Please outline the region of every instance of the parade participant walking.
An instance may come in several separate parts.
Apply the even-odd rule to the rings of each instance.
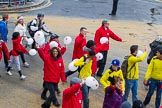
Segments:
[[[8,37],[8,26],[7,25],[9,17],[6,13],[5,15],[2,16],[2,21],[0,21],[0,33],[2,37],[2,40],[6,43],[7,43]],[[5,68],[8,68],[8,61],[7,56],[3,50],[2,53],[3,51],[3,56],[4,60]]]
[[[50,51],[50,49],[52,49],[51,45],[50,47],[50,42],[54,41],[58,43],[58,47],[60,51],[61,55],[62,55],[65,53],[66,49],[65,45],[64,47],[61,47],[61,45],[58,38],[60,37],[56,34],[52,34],[49,41],[45,46],[43,49],[43,52],[48,54]],[[46,86],[45,87],[45,83],[43,83],[43,88],[44,88],[41,94],[41,98],[45,100],[47,99],[46,95],[48,90]],[[56,89],[57,95],[60,95],[61,91],[60,92],[59,88]],[[61,57],[62,57],[63,56],[61,56]]]
[[[87,28],[85,27],[81,27],[80,30],[80,32],[78,36],[76,36],[74,46],[72,58],[72,60],[81,58],[84,54],[83,48],[86,46],[86,42],[87,32]],[[75,72],[68,70],[66,73],[66,77],[67,77],[72,74],[76,72],[76,71],[80,71],[78,70],[75,71]]]
[[[84,80],[81,81],[79,78],[75,77],[74,77],[70,79],[70,87],[64,90],[63,92],[62,107],[63,108],[82,108],[82,91],[80,90],[83,84],[84,84]]]
[[[90,76],[92,75],[92,71],[91,67],[92,65],[92,61],[95,55],[95,53],[92,49],[91,51],[89,51],[87,55],[85,55],[75,62],[74,61],[74,66],[81,66],[79,76],[80,79],[84,78],[85,79]],[[82,87],[83,97],[83,108],[89,108],[89,87],[85,84],[84,83]]]
[[[138,62],[140,62],[144,60],[146,57],[147,55],[146,48],[145,51],[140,57],[136,57],[138,52],[138,45],[132,45],[130,48],[130,54],[128,60],[128,66],[127,70],[129,70],[129,72],[127,74],[125,81],[125,93],[123,99],[123,101],[127,101],[128,99],[128,97],[131,89],[132,92],[132,104],[136,99],[137,101],[138,89],[138,85],[139,71]]]
[[[13,64],[16,64],[17,69],[21,79],[25,79],[27,77],[23,75],[21,71],[20,63],[19,58],[20,53],[28,53],[28,52],[23,46],[20,42],[21,42],[22,38],[23,37],[21,37],[19,32],[14,32],[12,36],[12,40],[13,48],[10,53],[11,55],[11,61],[8,66],[7,70],[7,74],[9,75],[13,75],[12,74],[10,71],[11,68]]]
[[[2,52],[4,52],[7,58],[7,60],[10,60],[10,56],[8,50],[8,49],[5,42],[2,40],[2,37],[0,33],[0,62],[2,58]]]
[[[60,80],[61,79],[63,83],[67,80],[66,79],[64,69],[64,65],[63,60],[61,56],[61,54],[58,48],[56,47],[54,47],[51,49],[49,54],[44,53],[42,48],[38,48],[37,46],[38,52],[38,53],[41,58],[44,62],[44,69],[43,67],[44,73],[44,77],[43,79],[45,83],[45,87],[46,86],[50,93],[50,95],[49,96],[41,106],[43,108],[50,108],[51,104],[52,101],[54,106],[59,107],[60,105],[60,104],[57,99],[55,94],[55,90],[57,89],[58,84]]]
[[[147,71],[144,78],[144,85],[147,85],[148,84],[148,80],[150,77],[150,80],[149,89],[144,101],[144,103],[143,101],[145,108],[148,105],[155,90],[156,88],[156,95],[155,108],[159,108],[160,106],[161,101],[162,87],[162,67],[161,69],[162,63],[162,48],[161,48],[157,50],[156,56],[153,57],[149,65],[148,66]]]
[[[120,61],[117,59],[113,59],[111,64],[112,64],[108,70],[106,70],[102,77],[101,76],[100,82],[103,86],[105,89],[111,85],[111,83],[109,79],[110,77],[110,79],[115,76],[120,77],[122,80],[122,89],[123,93],[125,89],[124,85],[125,85],[123,76],[122,71],[119,66],[120,66]]]
[[[120,108],[122,101],[123,98],[122,93],[121,87],[122,85],[122,79],[120,77],[114,76],[110,78],[109,79],[111,84],[109,85],[111,86],[106,87],[105,91],[105,95],[104,99],[103,106],[102,108]]]
[[[109,41],[109,38],[111,38],[117,41],[123,42],[122,41],[122,39],[115,34],[110,30],[108,21],[107,20],[103,20],[102,23],[101,27],[96,30],[95,36],[94,40],[96,44],[96,48],[98,45],[101,45],[100,40],[102,37],[106,37]],[[106,47],[102,49],[103,50],[99,52],[103,54],[103,59],[98,61],[98,67],[97,76],[101,77],[104,70],[106,64],[107,56],[109,48],[109,42]]]
[[[20,37],[21,36],[26,40],[27,40],[26,31],[26,26],[23,19],[23,16],[18,16],[17,19],[16,25],[14,31],[15,32],[19,32],[20,33]],[[20,56],[23,63],[24,67],[29,67],[29,63],[27,62],[26,61],[24,55],[24,53],[20,53]]]
[[[34,39],[34,35],[37,31],[42,30],[47,33],[51,33],[50,32],[46,25],[45,24],[44,20],[43,22],[44,16],[44,14],[38,13],[37,16],[37,18],[33,19],[30,23],[29,21],[28,27],[28,31],[31,37]],[[35,48],[35,40],[32,45],[32,48]]]

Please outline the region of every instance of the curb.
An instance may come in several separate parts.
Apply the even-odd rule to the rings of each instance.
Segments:
[[[38,8],[45,6],[47,7],[48,6],[51,4],[51,0],[43,0],[39,3],[34,5],[22,6],[18,7],[4,8],[0,8],[0,12],[8,13],[12,13],[23,12],[32,10],[36,10]]]

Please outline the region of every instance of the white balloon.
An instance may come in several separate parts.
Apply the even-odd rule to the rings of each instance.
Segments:
[[[66,36],[63,41],[65,45],[66,44],[67,45],[71,43],[72,42],[72,38],[70,36]]]
[[[78,59],[74,59],[70,64],[69,62],[68,69],[71,71],[75,71],[79,68],[75,66],[74,65],[75,61],[79,60]]]
[[[90,87],[94,90],[95,90],[99,87],[99,83],[98,82],[94,77],[90,76],[86,78],[85,83],[86,85]]]
[[[31,38],[27,38],[27,44],[30,45],[32,44],[34,40]]]
[[[40,46],[44,45],[45,43],[45,39],[44,39],[38,42],[39,47]]]
[[[30,49],[29,52],[30,55],[33,56],[37,54],[37,51],[34,49]]]
[[[100,43],[102,44],[107,42],[108,40],[108,38],[107,37],[104,37],[100,38]]]
[[[41,31],[37,31],[34,35],[34,40],[37,42],[35,43],[39,43],[38,44],[44,40],[45,40],[44,33]]]
[[[103,58],[103,54],[101,53],[97,53],[96,55],[97,61],[104,59]]]
[[[140,50],[139,49],[136,56],[139,57],[144,53]]]
[[[58,43],[56,41],[52,41],[49,43],[50,49],[54,47],[58,47]]]

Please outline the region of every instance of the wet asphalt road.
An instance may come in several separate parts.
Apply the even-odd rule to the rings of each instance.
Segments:
[[[42,9],[30,12],[24,13],[28,15],[30,14],[35,15],[39,12],[44,13],[45,13],[45,15],[51,16],[60,15],[58,16],[77,17],[90,18],[97,19],[101,19],[120,20],[130,20],[143,22],[150,23],[162,23],[162,2],[158,2],[154,0],[119,0],[118,8],[116,16],[110,16],[109,13],[111,12],[112,6],[112,0],[52,0],[52,5],[44,9]],[[154,15],[150,15],[152,14],[150,10],[151,8],[155,8],[156,10]]]

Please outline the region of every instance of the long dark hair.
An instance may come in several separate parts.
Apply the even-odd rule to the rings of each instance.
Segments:
[[[61,58],[61,53],[59,49],[57,47],[53,47],[50,51],[50,56],[55,60],[57,60],[60,56]],[[58,51],[58,55],[55,57],[54,58],[53,51],[56,49]]]

